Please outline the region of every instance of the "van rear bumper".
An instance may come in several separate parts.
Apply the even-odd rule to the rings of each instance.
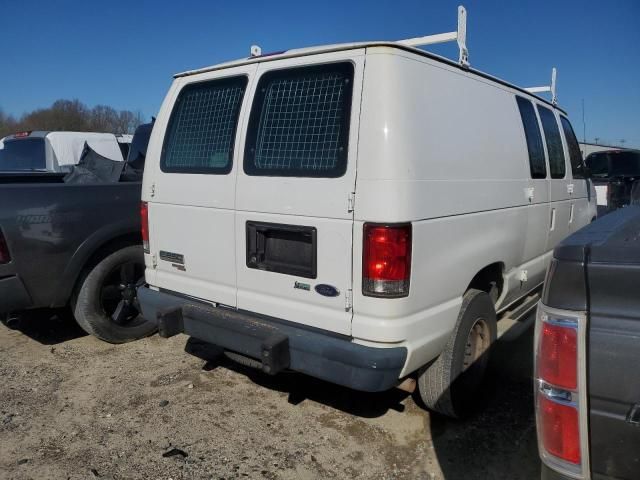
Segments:
[[[381,348],[359,345],[352,342],[350,337],[319,329],[299,326],[295,323],[229,308],[215,307],[171,293],[153,290],[147,287],[140,287],[137,292],[143,316],[149,321],[157,322],[160,336],[168,337],[182,333],[261,361],[265,373],[274,374],[284,369],[288,369],[361,391],[373,392],[387,390],[396,386],[407,356],[407,350],[403,347]]]

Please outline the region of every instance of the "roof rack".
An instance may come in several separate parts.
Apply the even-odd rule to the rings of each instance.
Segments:
[[[556,83],[557,70],[554,66],[552,69],[551,82],[550,86],[531,87],[523,89],[530,93],[534,93],[551,92],[552,99],[551,100],[552,104],[555,105],[557,104]]]
[[[419,37],[402,40],[396,42],[406,46],[416,47],[448,42],[457,41],[459,49],[459,61],[460,65],[467,68],[470,66],[469,61],[469,55],[466,43],[466,23],[467,13],[465,7],[461,5],[458,8],[458,22],[456,31]]]

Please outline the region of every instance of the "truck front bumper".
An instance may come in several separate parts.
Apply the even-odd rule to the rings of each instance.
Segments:
[[[285,368],[361,391],[373,392],[387,390],[399,384],[399,376],[406,360],[407,350],[403,347],[379,348],[354,344],[349,337],[283,320],[225,307],[215,307],[171,293],[140,287],[138,291],[138,298],[144,318],[158,324],[159,335],[167,337],[182,333],[261,361],[263,371],[274,375]]]
[[[19,277],[15,275],[0,278],[0,313],[9,313],[9,312],[22,310],[31,306],[32,302],[31,298],[26,289],[23,283]]]

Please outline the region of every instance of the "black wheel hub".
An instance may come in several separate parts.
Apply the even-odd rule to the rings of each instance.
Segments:
[[[144,283],[144,265],[132,262],[128,262],[114,268],[105,278],[101,291],[100,299],[102,307],[106,315],[115,323],[119,325],[126,326],[139,316],[140,312],[139,305],[137,299],[137,288]]]

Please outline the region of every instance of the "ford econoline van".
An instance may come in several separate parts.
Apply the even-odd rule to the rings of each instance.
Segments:
[[[183,333],[217,345],[273,374],[288,369],[363,391],[380,391],[417,381],[419,393],[429,409],[458,417],[480,382],[500,319],[525,299],[533,307],[555,244],[595,218],[595,202],[574,133],[565,113],[555,105],[513,85],[470,68],[465,61],[454,62],[413,47],[410,42],[373,42],[310,48],[257,56],[177,75],[162,106],[150,142],[144,175],[142,213],[147,285],[138,291],[144,317],[157,322],[162,336]]]

